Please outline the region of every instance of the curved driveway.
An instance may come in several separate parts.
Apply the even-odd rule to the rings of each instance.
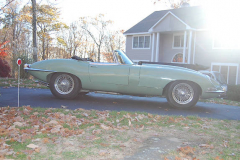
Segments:
[[[71,100],[61,100],[54,97],[51,93],[49,89],[34,89],[20,88],[20,106],[26,105],[30,105],[32,107],[60,108],[62,105],[68,107],[68,109],[84,108],[85,109],[105,110],[128,111],[136,112],[138,111],[142,112],[146,112],[154,114],[165,115],[180,115],[187,116],[192,115],[202,117],[214,118],[219,119],[240,120],[240,107],[234,106],[198,102],[194,108],[187,110],[174,109],[169,106],[165,98],[153,97],[141,97],[122,95],[114,95],[95,93],[92,92],[84,96],[80,96],[75,99]],[[0,107],[10,106],[11,107],[17,107],[17,88],[0,88]]]

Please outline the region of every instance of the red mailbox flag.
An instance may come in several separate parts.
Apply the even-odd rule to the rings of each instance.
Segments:
[[[18,65],[20,66],[22,62],[22,60],[20,59],[18,59],[17,62]]]

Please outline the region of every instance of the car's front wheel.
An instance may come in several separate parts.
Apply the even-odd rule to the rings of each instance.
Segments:
[[[172,107],[177,108],[186,109],[195,106],[196,103],[198,102],[200,93],[198,88],[197,85],[191,82],[183,81],[177,81],[170,84],[167,91],[167,98],[168,102]]]
[[[75,98],[78,94],[81,87],[81,86],[77,77],[70,74],[62,73],[56,73],[51,77],[50,84],[50,89],[53,95],[57,97],[58,98],[67,99],[71,99]]]

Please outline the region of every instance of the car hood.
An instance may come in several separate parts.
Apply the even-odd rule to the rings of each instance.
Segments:
[[[200,75],[201,76],[206,77],[206,76],[199,72],[194,70],[178,66],[167,65],[155,64],[145,64],[141,66],[143,67],[152,68],[156,68],[169,70],[183,72],[181,71],[186,72],[188,72],[194,74]]]
[[[197,71],[186,68],[181,67],[177,66],[166,65],[152,64],[146,64],[148,65],[143,65],[141,66],[140,75],[140,80],[142,76],[147,75],[150,77],[157,77],[157,80],[161,81],[161,83],[167,84],[170,82],[178,80],[185,80],[194,82],[202,86],[203,91],[207,91],[207,88],[211,87],[213,85],[219,88],[220,90],[220,84],[216,81],[205,75]]]

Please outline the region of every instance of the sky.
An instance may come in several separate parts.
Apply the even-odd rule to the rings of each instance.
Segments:
[[[104,14],[106,19],[106,20],[110,20],[114,22],[112,26],[114,30],[125,30],[125,31],[129,29],[143,19],[155,11],[163,10],[170,8],[166,4],[158,2],[155,5],[154,2],[159,0],[37,0],[35,1],[43,3],[47,1],[54,2],[59,9],[61,14],[61,20],[69,25],[72,22],[77,21],[81,17],[89,16],[94,17],[100,14]],[[240,0],[190,0],[191,6],[198,5],[203,5],[208,7],[210,12],[209,11],[210,16],[216,16],[210,13],[215,13],[216,9],[220,10],[223,15],[222,16],[218,16],[219,20],[217,21],[221,21],[222,17],[223,16],[230,12],[236,12],[236,15],[240,15]],[[27,3],[31,5],[31,0],[20,0],[23,5]],[[4,6],[2,5],[5,4],[5,0],[0,0],[0,6]],[[167,1],[169,0],[161,0],[161,2]],[[235,19],[230,21],[235,21],[236,17],[233,18]],[[171,0],[174,1],[179,1],[177,0]],[[239,6],[236,6],[237,3]],[[233,8],[237,8],[234,10]]]
[[[156,10],[159,10],[165,7],[166,9],[166,5],[161,6],[153,4],[155,3],[151,0],[59,0],[59,4],[58,5],[60,8],[62,15],[62,17],[66,23],[69,23],[79,19],[79,17],[89,16],[94,17],[99,14],[104,14],[106,20],[111,20],[115,23],[112,25],[117,29],[122,30],[120,29],[126,30],[128,29]]]

